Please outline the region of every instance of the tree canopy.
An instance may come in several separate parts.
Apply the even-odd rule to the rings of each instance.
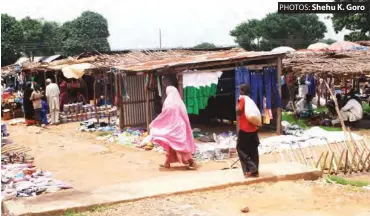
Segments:
[[[89,11],[85,11],[80,16],[73,20],[60,25],[58,23],[41,19],[34,19],[26,17],[18,21],[13,17],[6,14],[1,14],[2,50],[2,66],[12,64],[23,54],[29,57],[38,55],[47,56],[56,54],[71,55],[75,55],[85,51],[110,51],[109,43],[107,38],[109,37],[108,24],[107,20],[100,14]]]
[[[319,20],[318,16],[313,14],[291,14],[287,15],[285,14],[271,13],[261,20],[253,19],[242,23],[235,27],[229,34],[235,38],[235,42],[245,49],[248,50],[270,50],[276,47],[283,46],[288,46],[297,49],[305,48],[309,45],[316,42],[324,38],[324,35],[327,30],[325,24]]]
[[[336,33],[340,32],[344,29],[350,30],[352,32],[347,35],[345,35],[345,40],[351,41],[366,40],[370,40],[370,11],[367,13],[337,13],[333,14],[332,19],[333,26]],[[351,0],[333,0],[336,2],[354,2]],[[370,1],[368,0],[358,0],[355,2],[366,2],[370,3]]]
[[[15,18],[10,16],[6,14],[1,14],[1,66],[8,65],[14,63],[21,55],[21,45],[23,42],[23,30],[21,25]]]
[[[325,43],[329,45],[334,44],[332,43],[338,42],[336,40],[329,38],[327,39],[320,40],[320,42]]]
[[[199,44],[193,47],[196,49],[213,49],[218,47],[212,43],[206,42],[204,42]]]
[[[97,13],[89,11],[86,11],[79,17],[69,22],[64,23],[61,28],[62,47],[63,53],[68,55],[72,55],[87,51],[109,51],[110,49],[108,38],[109,37],[108,24],[107,20],[101,15]]]

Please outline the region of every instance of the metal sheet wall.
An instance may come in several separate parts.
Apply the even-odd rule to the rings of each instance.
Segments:
[[[124,126],[146,126],[146,99],[144,87],[145,87],[145,75],[136,75],[134,76],[126,76],[126,87],[127,95],[129,96],[129,100],[125,102],[123,106],[124,112]],[[153,119],[155,114],[154,111],[154,101],[155,93],[149,90],[150,118],[150,123]]]

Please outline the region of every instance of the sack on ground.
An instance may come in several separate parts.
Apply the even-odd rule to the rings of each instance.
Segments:
[[[263,125],[262,124],[261,114],[259,109],[251,98],[247,96],[244,96],[245,103],[244,108],[244,113],[248,121],[254,125],[259,126]]]

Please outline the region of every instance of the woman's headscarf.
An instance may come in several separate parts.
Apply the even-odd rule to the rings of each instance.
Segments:
[[[195,145],[191,128],[186,108],[183,102],[177,89],[171,85],[166,88],[166,98],[164,102],[161,114],[154,119],[150,126],[151,129],[150,132],[153,142],[161,145],[164,149],[168,150],[169,146],[175,151],[195,153]]]

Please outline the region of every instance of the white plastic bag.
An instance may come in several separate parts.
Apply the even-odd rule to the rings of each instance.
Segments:
[[[240,97],[244,97],[245,102],[244,109],[244,113],[248,121],[254,125],[259,126],[263,125],[262,124],[261,114],[259,109],[251,98],[247,96],[242,96]]]

